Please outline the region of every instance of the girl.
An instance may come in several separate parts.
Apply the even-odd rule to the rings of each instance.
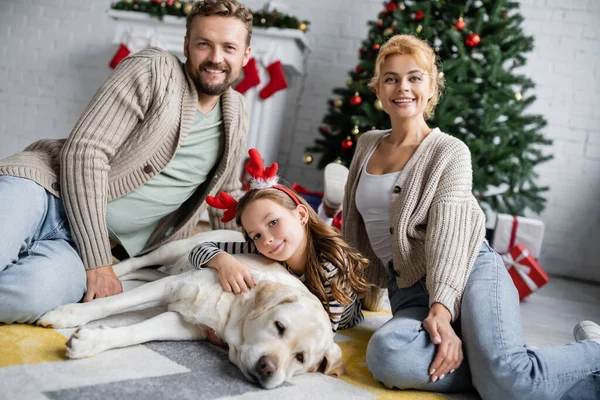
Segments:
[[[517,292],[499,255],[492,250],[484,239],[484,215],[472,193],[472,170],[469,150],[461,141],[427,125],[426,120],[432,115],[444,84],[435,64],[435,54],[427,43],[409,35],[397,35],[381,47],[370,87],[375,91],[391,121],[391,130],[365,132],[358,142],[345,189],[343,231],[344,238],[372,261],[368,271],[370,282],[387,287],[394,317],[372,335],[367,350],[367,364],[376,379],[388,387],[407,388],[441,392],[466,391],[474,386],[484,399],[556,399],[566,394],[572,398],[594,398],[600,389],[600,335],[584,334],[577,339],[586,339],[564,346],[535,350],[527,349],[521,325]]]
[[[277,184],[277,163],[263,171],[261,158],[256,150],[250,149],[250,165],[246,168],[252,177],[251,188],[237,203],[223,191],[218,198],[206,198],[209,205],[227,209],[222,221],[226,222],[235,217],[237,225],[243,228],[247,241],[230,243],[203,243],[191,251],[189,259],[196,268],[209,267],[216,269],[225,291],[240,293],[254,286],[250,273],[250,268],[235,259],[231,254],[248,253],[259,254],[282,263],[292,274],[296,275],[323,304],[330,317],[333,330],[349,328],[361,322],[363,318],[358,297],[368,289],[369,285],[363,277],[363,271],[368,261],[348,245],[334,229],[323,222],[309,205],[291,189]]]

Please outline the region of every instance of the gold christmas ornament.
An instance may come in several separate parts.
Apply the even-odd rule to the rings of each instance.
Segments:
[[[403,11],[404,11],[406,7],[404,3],[403,2],[399,4],[399,9]]]
[[[261,18],[260,22],[262,23],[260,24],[265,24],[266,23],[266,19],[265,18]]]
[[[346,82],[346,84],[349,88],[353,86],[353,81],[352,79],[348,79]]]
[[[383,108],[382,103],[380,99],[376,99],[374,103],[374,107],[379,111],[383,110]]]
[[[303,163],[307,165],[311,164],[313,160],[313,156],[311,154],[307,153],[303,155],[302,159]]]
[[[183,11],[185,15],[189,15],[190,11],[191,13],[192,7],[193,7],[191,3],[185,3],[183,6]]]
[[[307,24],[305,23],[300,23],[298,29],[302,31],[302,32],[306,32],[307,28]]]
[[[125,3],[129,4],[133,2],[133,0],[125,0]]]
[[[355,125],[352,130],[352,134],[355,135],[359,134],[360,132],[359,127],[356,125]]]
[[[340,157],[338,157],[333,161],[338,164],[342,164],[342,161]]]
[[[515,98],[517,101],[521,101],[522,99],[522,94],[520,92],[516,92],[518,93],[515,93]]]
[[[383,31],[383,34],[384,36],[388,36],[392,35],[393,31],[392,28],[387,28]]]
[[[333,101],[333,103],[334,107],[339,108],[341,108],[343,104],[343,102],[342,98],[338,98]]]
[[[419,33],[421,32],[423,28],[422,25],[418,25],[416,29],[416,32]]]
[[[178,9],[182,7],[182,4],[178,1],[177,0],[174,4],[175,8],[176,8]]]

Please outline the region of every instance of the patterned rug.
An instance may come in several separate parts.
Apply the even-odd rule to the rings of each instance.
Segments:
[[[278,388],[267,391],[245,380],[237,368],[228,360],[226,351],[207,342],[153,342],[127,348],[111,350],[91,358],[80,360],[68,360],[65,356],[64,346],[73,329],[54,330],[25,325],[0,326],[0,399],[13,400],[74,399],[121,399],[126,400],[145,399],[258,399],[396,399],[407,400],[470,399],[466,396],[447,396],[416,391],[387,390],[372,378],[365,364],[365,349],[374,330],[390,318],[390,312],[373,313],[365,311],[365,321],[355,328],[338,332],[336,339],[342,349],[346,373],[340,380],[320,374],[309,374],[298,377]],[[90,323],[94,327],[101,323],[112,327],[135,323],[162,312],[160,308],[125,313]]]

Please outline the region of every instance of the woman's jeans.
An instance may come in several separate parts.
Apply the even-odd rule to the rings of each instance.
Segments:
[[[429,313],[429,298],[423,278],[412,287],[401,289],[397,286],[391,263],[388,267],[388,288],[393,318],[376,331],[370,340],[367,350],[367,364],[376,379],[389,388],[412,389],[439,392],[471,391],[474,387],[483,399],[507,400],[512,399],[542,400],[563,399],[600,399],[600,344],[590,340],[537,350],[526,349],[520,315],[518,294],[500,256],[491,249],[487,243],[483,243],[468,280],[462,299],[461,314],[453,326],[458,335],[462,339],[465,358],[460,368],[435,383],[431,382],[428,372],[437,350],[421,324]]]
[[[46,312],[66,303],[78,302],[83,296],[86,290],[86,274],[82,261],[77,252],[71,234],[62,200],[57,198],[33,181],[27,179],[8,176],[0,176],[0,323],[33,323]]]

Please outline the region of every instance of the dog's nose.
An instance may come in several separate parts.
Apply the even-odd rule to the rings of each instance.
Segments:
[[[277,365],[274,359],[271,356],[265,355],[258,360],[256,368],[261,378],[261,379],[270,378],[274,374],[277,369]]]

